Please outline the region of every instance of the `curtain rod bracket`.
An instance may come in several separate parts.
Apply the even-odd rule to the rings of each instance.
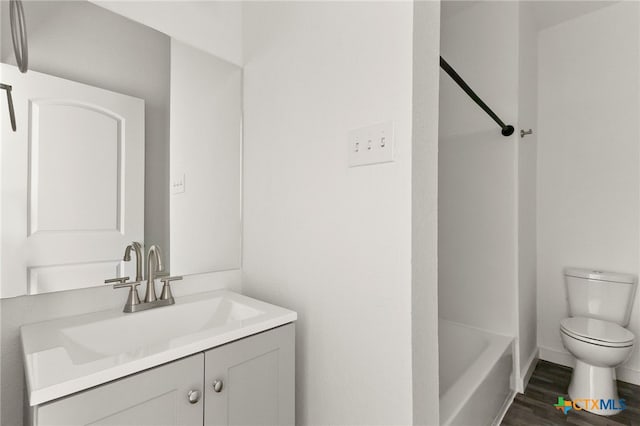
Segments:
[[[11,96],[12,86],[6,84],[0,83],[0,90],[5,90],[6,92],[7,100],[9,111],[10,120],[12,129],[15,133],[16,129],[16,125],[15,114],[12,96],[12,94]]]
[[[514,128],[512,125],[508,125],[504,127],[503,127],[501,131],[502,135],[505,136],[509,136],[513,134],[515,129]]]

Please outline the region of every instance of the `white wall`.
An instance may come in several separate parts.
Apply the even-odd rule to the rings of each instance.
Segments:
[[[535,368],[536,355],[538,351],[537,342],[536,275],[537,237],[536,228],[536,169],[537,147],[537,53],[538,31],[532,15],[533,2],[521,2],[519,9],[519,58],[518,123],[516,133],[521,129],[532,129],[533,133],[522,138],[517,134],[518,164],[518,304],[518,319],[519,327],[518,334],[520,378],[522,379]]]
[[[299,317],[297,325],[297,424],[411,424],[412,418],[412,289],[411,285],[412,201],[411,187],[412,109],[413,4],[409,2],[385,3],[260,2],[245,4],[244,17],[245,93],[243,291],[250,295],[297,310]],[[347,132],[351,129],[392,119],[395,126],[396,162],[381,165],[353,168],[347,167]],[[436,82],[434,77],[424,87],[433,97],[425,133],[434,135]],[[427,49],[434,68],[437,34],[432,32]],[[431,287],[431,297],[435,297],[435,283],[426,279],[422,284]],[[426,142],[426,157],[433,153],[433,140]],[[419,401],[437,410],[437,400]],[[425,23],[433,23],[437,32],[437,17],[429,16]],[[433,197],[422,211],[433,210]],[[437,389],[437,379],[432,376],[429,385]],[[434,156],[425,167],[436,167]],[[429,246],[421,254],[428,260]],[[434,314],[424,316],[425,320],[434,320]],[[431,268],[424,277],[434,274]]]
[[[559,321],[568,315],[563,268],[569,266],[638,273],[640,228],[639,183],[639,132],[638,119],[640,112],[639,91],[640,59],[639,33],[640,29],[639,6],[637,2],[621,2],[541,31],[539,42],[538,222],[538,338],[543,358],[567,364],[571,359],[563,348],[559,332]],[[640,383],[640,353],[637,345],[631,359],[619,373],[621,379]],[[637,298],[629,327],[636,335],[640,335],[640,304]]]
[[[2,422],[2,400],[3,392],[1,383],[3,383],[3,377],[2,360],[4,356],[2,352],[2,346],[0,346],[0,423]],[[3,34],[7,23],[5,23],[4,17],[7,13],[4,8],[0,7],[0,35]],[[2,304],[0,301],[0,345],[2,344],[2,323],[3,313]],[[2,256],[2,250],[0,247],[0,256]]]
[[[499,126],[467,96],[445,72],[441,71],[440,83],[439,212],[439,250],[439,313],[441,318],[513,336],[517,333],[516,295],[517,269],[517,154],[518,136],[502,137]],[[444,1],[441,37],[441,51],[444,58],[505,123],[516,125],[518,106],[518,4],[514,2],[487,1],[461,7],[452,12],[445,9],[456,6]]]
[[[188,274],[235,269],[239,269],[241,264],[241,184],[242,68],[172,39],[171,46],[171,135],[170,154],[171,184],[184,177],[184,192],[170,194],[170,230],[171,274]]]
[[[439,425],[439,400],[438,369],[439,365],[437,345],[438,339],[438,273],[437,269],[438,231],[438,114],[439,72],[440,2],[419,2],[414,3],[413,71],[412,198],[412,329],[413,351],[412,369],[413,389],[413,425]]]
[[[242,65],[242,3],[238,1],[134,1],[90,0],[98,5],[167,34],[175,39],[203,50],[238,65]]]

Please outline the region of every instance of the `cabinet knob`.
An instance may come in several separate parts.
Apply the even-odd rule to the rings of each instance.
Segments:
[[[214,380],[213,385],[213,390],[218,393],[221,392],[221,391],[223,387],[223,381],[221,380]]]
[[[200,391],[196,390],[190,390],[188,393],[188,399],[191,404],[196,404],[200,399],[201,394]]]

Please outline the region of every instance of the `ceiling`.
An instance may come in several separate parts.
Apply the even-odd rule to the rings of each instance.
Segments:
[[[621,0],[604,0],[600,1],[590,0],[530,0],[522,2],[534,20],[539,30],[543,29],[594,11],[616,3]],[[476,4],[486,1],[511,1],[509,0],[443,0],[441,4],[441,17],[443,22],[460,13]]]
[[[589,13],[602,8],[609,6],[618,2],[618,0],[598,1],[587,1],[573,0],[569,1],[547,0],[540,0],[536,1],[526,1],[527,6],[532,14],[538,28],[542,29],[556,25],[560,23]]]

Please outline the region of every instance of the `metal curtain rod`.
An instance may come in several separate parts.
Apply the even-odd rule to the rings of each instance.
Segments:
[[[506,125],[482,100],[466,83],[454,69],[440,56],[440,66],[476,103],[480,107],[502,128],[501,132],[503,136],[508,136],[512,135],[514,131],[514,127],[510,125]]]

